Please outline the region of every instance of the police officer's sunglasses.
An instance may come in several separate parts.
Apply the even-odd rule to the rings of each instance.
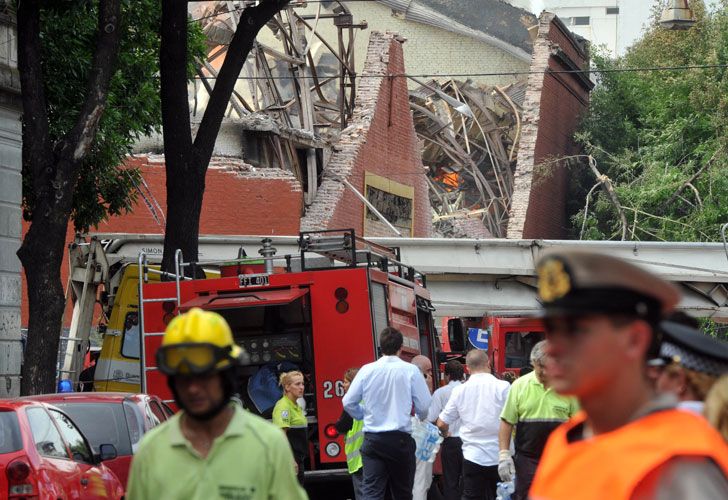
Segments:
[[[220,362],[231,359],[231,346],[223,347],[207,343],[182,343],[160,347],[156,354],[157,368],[166,375],[202,375],[215,370]]]

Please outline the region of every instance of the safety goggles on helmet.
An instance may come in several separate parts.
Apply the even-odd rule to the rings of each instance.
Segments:
[[[179,343],[161,346],[156,354],[158,370],[169,376],[180,375],[202,375],[231,366],[235,357],[232,346],[221,347],[210,343]]]

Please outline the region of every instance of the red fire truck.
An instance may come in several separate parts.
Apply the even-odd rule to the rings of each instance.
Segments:
[[[178,313],[197,307],[218,312],[229,321],[236,342],[247,351],[249,361],[240,372],[243,404],[250,410],[266,416],[267,409],[258,396],[266,389],[260,378],[261,370],[272,371],[278,366],[295,367],[305,373],[305,399],[310,435],[310,462],[307,466],[307,476],[332,476],[332,469],[343,469],[345,462],[343,442],[333,425],[342,413],[343,375],[346,369],[373,361],[379,356],[378,333],[387,326],[397,327],[404,335],[403,356],[407,360],[420,353],[434,359],[439,347],[432,317],[433,310],[423,276],[400,262],[397,249],[382,247],[356,237],[353,230],[300,233],[300,255],[278,257],[268,241],[263,240],[262,259],[244,259],[220,264],[220,278],[180,279],[187,265],[178,257],[176,279],[164,282],[149,280],[152,269],[143,253],[138,262],[140,287],[139,312],[142,353],[141,391],[172,400],[165,378],[155,367],[155,355],[167,323]]]
[[[487,315],[482,317],[468,318],[443,318],[441,335],[442,353],[439,360],[461,357],[469,349],[486,347],[489,355],[493,371],[497,376],[509,371],[519,375],[522,368],[529,366],[531,350],[536,343],[545,337],[543,321],[536,317],[504,316],[493,316]]]

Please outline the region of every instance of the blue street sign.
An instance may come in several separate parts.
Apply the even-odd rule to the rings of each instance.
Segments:
[[[488,350],[489,334],[488,330],[475,328],[468,328],[468,338],[471,345],[477,349],[482,350]]]

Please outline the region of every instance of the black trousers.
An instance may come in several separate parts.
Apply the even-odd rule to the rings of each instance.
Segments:
[[[462,500],[496,500],[496,495],[497,484],[500,480],[497,465],[489,466],[482,466],[464,459],[463,464],[463,491]]]
[[[405,432],[393,431],[378,433],[365,433],[364,441],[361,448],[361,452],[364,473],[362,485],[362,499],[367,500],[383,500],[388,486],[394,500],[412,500],[412,495],[415,467],[415,443],[410,434]]]
[[[445,500],[461,500],[463,488],[462,479],[463,460],[462,447],[462,440],[458,437],[448,437],[443,440],[441,447],[441,455],[443,482],[443,491]]]
[[[539,460],[538,458],[534,458],[517,453],[514,458],[516,476],[515,483],[515,491],[513,496],[513,500],[527,500],[529,490],[535,475]]]

